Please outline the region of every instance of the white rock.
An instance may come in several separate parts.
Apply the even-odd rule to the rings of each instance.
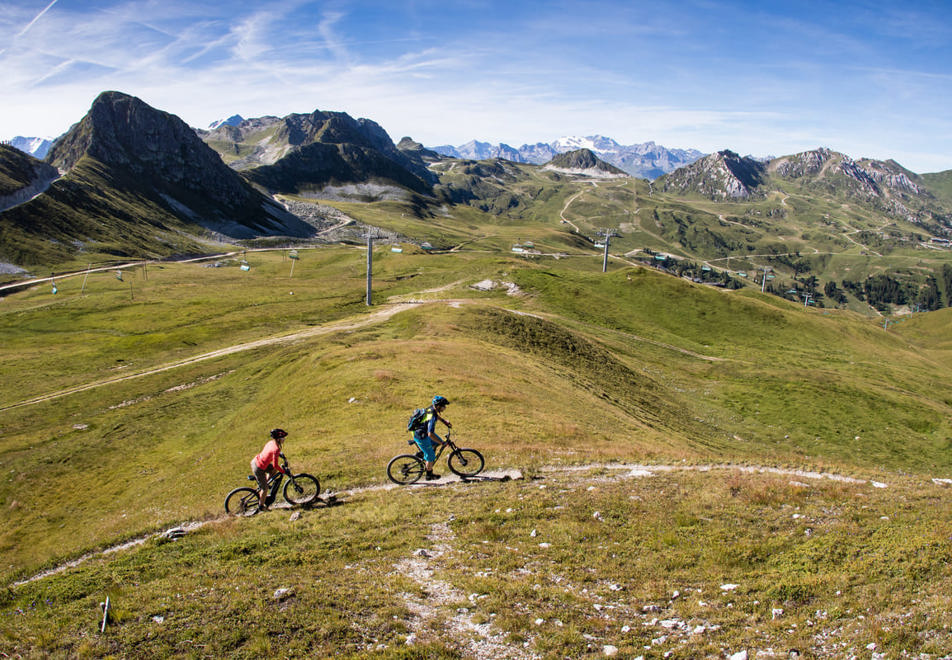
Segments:
[[[301,513],[300,511],[296,511],[290,516],[289,521],[293,522],[301,518]]]
[[[612,645],[605,645],[603,648],[603,652],[605,656],[609,657],[613,657],[617,655],[619,651],[618,648]]]
[[[537,531],[538,530],[534,529],[530,532],[530,536],[534,538],[535,537],[537,536]]]
[[[156,623],[160,624],[164,622],[164,617],[163,617],[159,615],[156,615],[150,618]]]
[[[874,481],[870,481],[871,485],[876,488],[883,489],[888,488],[887,484],[880,482]]]
[[[279,588],[274,592],[273,597],[274,600],[281,601],[286,599],[294,595],[294,590],[291,588]]]
[[[407,638],[405,642],[406,646],[411,646],[415,644],[417,638],[415,633],[411,633]]]
[[[544,619],[540,618],[537,618],[534,622],[537,626],[541,625],[544,623]]]
[[[539,543],[539,547],[542,548],[547,548],[551,547],[551,544],[546,542],[541,542],[543,543]]]
[[[736,589],[739,585],[730,583],[719,586],[721,590],[726,592],[731,591]]]
[[[729,660],[748,660],[748,652],[745,650],[739,652],[729,656]]]
[[[776,619],[780,617],[784,614],[784,610],[780,608],[773,608],[772,611],[772,619]]]

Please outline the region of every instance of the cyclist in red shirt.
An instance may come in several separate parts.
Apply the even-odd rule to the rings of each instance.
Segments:
[[[279,459],[284,440],[288,435],[285,430],[277,428],[270,431],[271,439],[267,442],[262,451],[251,460],[251,469],[259,488],[259,511],[267,510],[266,499],[268,492],[268,481],[275,472],[285,473],[279,463]]]

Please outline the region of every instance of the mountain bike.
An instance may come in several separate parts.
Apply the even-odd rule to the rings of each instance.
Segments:
[[[474,449],[458,447],[451,439],[451,434],[449,430],[445,436],[444,443],[438,448],[434,462],[438,461],[445,449],[450,448],[450,453],[447,459],[447,465],[453,473],[463,478],[473,477],[480,473],[484,466],[484,459],[480,452]],[[388,464],[387,473],[390,480],[401,485],[408,485],[417,482],[425,473],[425,462],[420,451],[416,454],[405,454],[394,457]],[[412,438],[407,444],[414,445]]]
[[[268,494],[265,500],[266,505],[270,506],[276,498],[283,481],[284,483],[283,496],[286,502],[291,505],[310,505],[318,499],[320,492],[320,486],[318,478],[307,473],[292,474],[285,454],[280,454],[282,466],[289,476],[288,480],[284,482],[284,474],[279,472],[272,475],[268,482]],[[226,497],[224,505],[227,513],[242,516],[249,516],[254,515],[258,512],[259,504],[259,489],[249,487],[240,487],[231,491]],[[247,475],[249,480],[256,481],[254,475]]]

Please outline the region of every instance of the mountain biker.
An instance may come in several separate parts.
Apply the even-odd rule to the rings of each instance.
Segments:
[[[259,489],[259,511],[267,510],[266,499],[268,492],[268,481],[275,472],[286,473],[280,465],[279,460],[284,440],[288,434],[284,429],[276,428],[270,431],[270,439],[265,445],[261,452],[252,459],[250,465]]]
[[[435,432],[436,421],[442,422],[448,428],[452,428],[451,424],[440,415],[449,403],[445,397],[437,395],[432,398],[431,406],[426,409],[426,415],[420,428],[414,432],[414,441],[419,448],[426,465],[425,480],[432,480],[439,479],[441,475],[433,473],[435,458],[434,442],[442,446],[443,441]]]

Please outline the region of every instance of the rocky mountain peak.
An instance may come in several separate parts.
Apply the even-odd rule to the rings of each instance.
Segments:
[[[602,177],[627,177],[628,173],[602,160],[590,149],[584,148],[557,155],[546,165],[544,169],[568,173]]]
[[[120,167],[125,173],[140,176],[146,175],[160,181],[192,189],[212,192],[219,201],[235,201],[248,197],[247,187],[195,133],[185,122],[175,116],[152,107],[136,97],[109,90],[99,95],[84,118],[54,143],[46,160],[63,171],[71,170],[82,158],[88,156],[106,165]]]
[[[694,193],[713,199],[746,199],[755,195],[759,186],[763,183],[766,167],[761,163],[750,157],[742,157],[730,150],[724,150],[704,157],[661,178],[661,190],[684,194]]]

